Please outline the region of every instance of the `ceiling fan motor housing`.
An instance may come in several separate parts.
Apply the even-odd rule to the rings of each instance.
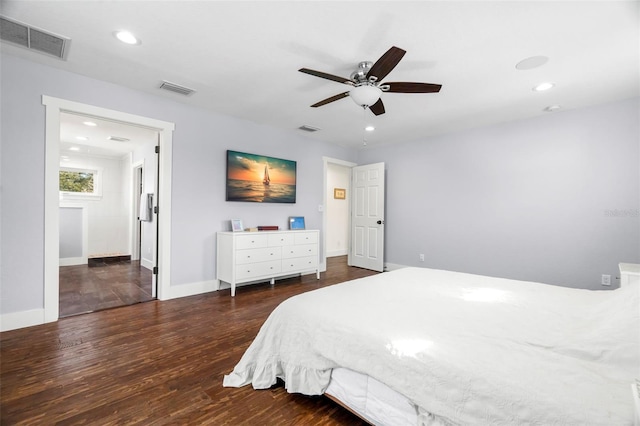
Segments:
[[[350,77],[354,82],[358,83],[367,82],[367,75],[373,64],[373,62],[369,61],[363,61],[358,64],[358,69],[351,73]]]

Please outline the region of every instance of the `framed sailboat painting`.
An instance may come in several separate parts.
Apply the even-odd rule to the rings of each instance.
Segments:
[[[233,201],[270,203],[296,203],[296,161],[282,159],[260,155],[227,150],[226,200]]]

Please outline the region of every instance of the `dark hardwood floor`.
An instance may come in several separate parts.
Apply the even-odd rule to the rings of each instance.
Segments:
[[[277,385],[268,390],[255,391],[249,385],[239,389],[222,387],[222,376],[232,370],[268,315],[280,302],[293,295],[356,278],[371,275],[376,272],[346,266],[346,257],[329,258],[327,271],[317,281],[313,275],[277,281],[274,287],[268,283],[239,287],[234,299],[227,290],[163,302],[156,301],[60,319],[54,323],[0,333],[0,423],[4,425],[33,424],[60,425],[87,424],[114,425],[130,424],[157,425],[363,425],[363,421],[323,396],[313,397],[286,393],[283,387]]]
[[[152,275],[150,270],[141,266],[139,261],[121,261],[123,262],[93,263],[98,266],[83,265],[71,266],[63,266],[59,268],[59,317],[65,317],[153,300],[151,288],[152,282]]]

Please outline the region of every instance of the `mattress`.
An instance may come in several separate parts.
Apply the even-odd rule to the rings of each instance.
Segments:
[[[325,393],[335,399],[365,420],[376,425],[397,426],[418,425],[418,414],[417,407],[403,395],[371,377],[345,368],[338,367],[332,370],[331,379]]]

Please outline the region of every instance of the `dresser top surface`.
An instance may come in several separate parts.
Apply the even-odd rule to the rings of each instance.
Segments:
[[[275,230],[253,231],[238,231],[234,232],[230,231],[221,231],[217,232],[218,234],[241,235],[259,235],[263,234],[288,233],[294,233],[315,232],[319,232],[319,230],[313,229],[306,229],[302,230]]]

